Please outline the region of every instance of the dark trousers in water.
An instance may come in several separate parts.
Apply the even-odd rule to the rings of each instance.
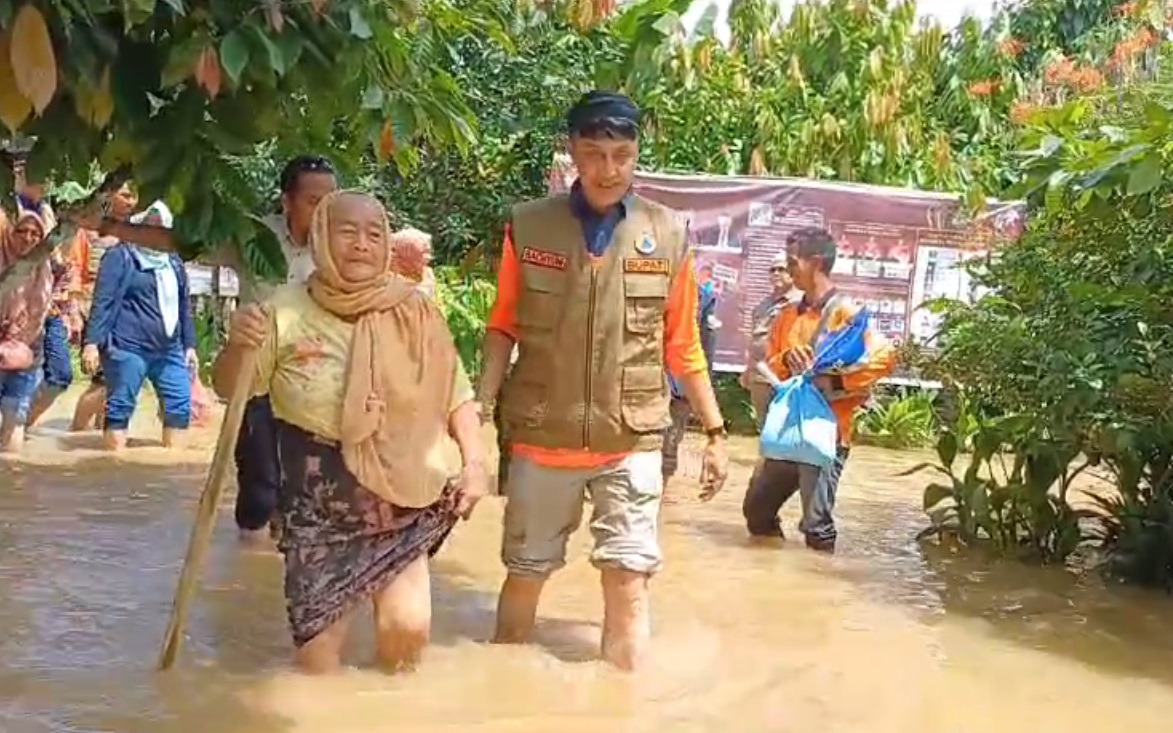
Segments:
[[[849,453],[849,447],[839,446],[835,462],[823,469],[812,466],[785,461],[762,460],[755,470],[743,503],[743,513],[750,535],[764,537],[779,537],[783,535],[778,514],[785,502],[796,492],[800,493],[803,515],[798,529],[805,535],[807,545],[815,550],[834,550],[837,534],[833,513],[838,484]]]
[[[258,530],[267,526],[277,510],[281,481],[276,432],[276,424],[268,396],[253,397],[247,404],[235,450],[238,486],[235,510],[235,519],[239,528],[246,530]]]
[[[664,431],[664,437],[662,447],[662,475],[665,482],[675,475],[678,466],[680,445],[683,439],[691,413],[691,407],[686,398],[673,396],[670,403],[670,412],[671,424]]]

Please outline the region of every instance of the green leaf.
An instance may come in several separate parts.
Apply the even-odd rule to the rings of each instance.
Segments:
[[[697,37],[708,38],[714,36],[714,27],[719,11],[718,6],[716,2],[710,2],[695,25],[692,33]]]
[[[357,6],[352,6],[349,11],[350,31],[353,37],[363,40],[369,40],[373,35],[373,31],[363,15],[361,9]]]
[[[381,87],[377,86],[370,86],[364,90],[361,101],[361,108],[365,110],[377,110],[382,109],[385,99],[385,95]]]
[[[923,510],[930,513],[939,503],[952,498],[952,492],[949,487],[939,484],[931,484],[925,489],[923,497]]]
[[[680,27],[681,21],[680,16],[674,12],[668,12],[661,16],[652,24],[652,28],[660,34],[664,36],[668,36],[675,32]]]
[[[959,448],[956,434],[951,431],[945,431],[940,436],[937,443],[937,450],[938,456],[943,466],[947,468],[951,468],[955,460]]]
[[[1046,135],[1043,139],[1038,150],[1038,154],[1043,157],[1050,157],[1060,149],[1064,142],[1062,138],[1054,135]]]
[[[128,28],[140,24],[149,19],[154,12],[156,4],[156,0],[122,0],[123,9]]]
[[[250,55],[247,40],[242,30],[238,27],[229,33],[222,41],[219,54],[221,63],[233,84],[238,85],[244,69],[248,65]]]
[[[1128,181],[1127,192],[1131,195],[1142,195],[1148,193],[1160,185],[1163,178],[1162,160],[1159,154],[1150,152],[1131,170]]]
[[[164,87],[172,87],[177,85],[192,76],[197,60],[207,41],[206,36],[193,36],[171,47],[166,64],[162,70],[160,80]]]
[[[283,76],[287,69],[285,58],[282,51],[265,30],[258,26],[249,25],[254,37],[264,50],[270,66],[273,71],[279,76]]]
[[[301,56],[305,43],[303,37],[297,33],[293,32],[288,29],[278,37],[276,42],[281,51],[283,59],[284,68],[288,70],[296,66]]]

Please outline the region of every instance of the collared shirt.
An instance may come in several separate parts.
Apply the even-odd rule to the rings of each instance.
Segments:
[[[618,203],[605,213],[599,213],[590,206],[582,192],[581,182],[577,179],[570,190],[569,199],[572,212],[580,222],[587,250],[592,256],[599,257],[603,256],[612,240],[615,231],[624,219],[631,204],[633,194],[629,191]]]
[[[811,310],[820,313],[829,301],[838,294],[837,288],[832,287],[818,299],[812,302],[809,295],[804,293],[797,304],[798,314],[803,314]]]
[[[239,300],[242,304],[262,301],[273,295],[279,284],[256,279],[249,271],[247,264],[243,259],[238,246],[234,243],[226,243],[215,250],[208,258],[199,260],[204,264],[231,268],[236,272],[240,286]],[[287,267],[286,283],[305,283],[314,270],[311,247],[298,245],[294,240],[290,231],[287,218],[284,214],[276,213],[265,217],[262,221],[278,239]]]

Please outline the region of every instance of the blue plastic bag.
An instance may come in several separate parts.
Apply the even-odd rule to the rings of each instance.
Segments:
[[[861,309],[850,322],[838,331],[818,334],[815,340],[815,352],[810,369],[777,385],[764,422],[760,437],[760,448],[763,458],[825,467],[834,463],[838,442],[838,423],[829,403],[813,382],[816,376],[830,372],[847,370],[863,361],[867,354],[865,336],[870,318],[865,309]]]
[[[777,389],[768,409],[760,437],[760,449],[763,457],[770,460],[788,461],[822,467],[832,464],[835,460],[838,437],[837,422],[828,402],[810,380],[814,377],[807,372],[786,380]]]

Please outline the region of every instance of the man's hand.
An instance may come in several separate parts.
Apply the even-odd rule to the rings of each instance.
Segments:
[[[269,323],[268,314],[263,306],[251,304],[240,307],[233,313],[229,330],[228,342],[230,346],[245,349],[260,349],[267,335]]]
[[[86,344],[83,349],[81,359],[83,370],[88,374],[93,375],[98,371],[100,364],[100,356],[97,346],[93,344]]]
[[[469,519],[477,503],[488,494],[488,477],[483,461],[475,461],[465,465],[459,477],[455,498],[454,513],[465,520]]]
[[[714,436],[709,439],[704,451],[702,463],[700,500],[707,502],[714,498],[722,489],[726,480],[728,472],[728,456],[726,451],[725,438],[721,436]]]
[[[741,373],[739,376],[738,382],[741,387],[748,390],[750,387],[749,371],[753,368],[747,360],[747,366]]]
[[[198,371],[200,365],[198,356],[195,349],[187,349],[185,353],[185,361],[188,369],[193,372]]]
[[[813,362],[813,351],[809,346],[803,345],[799,345],[787,350],[783,355],[783,360],[792,375],[801,373],[809,368]]]

